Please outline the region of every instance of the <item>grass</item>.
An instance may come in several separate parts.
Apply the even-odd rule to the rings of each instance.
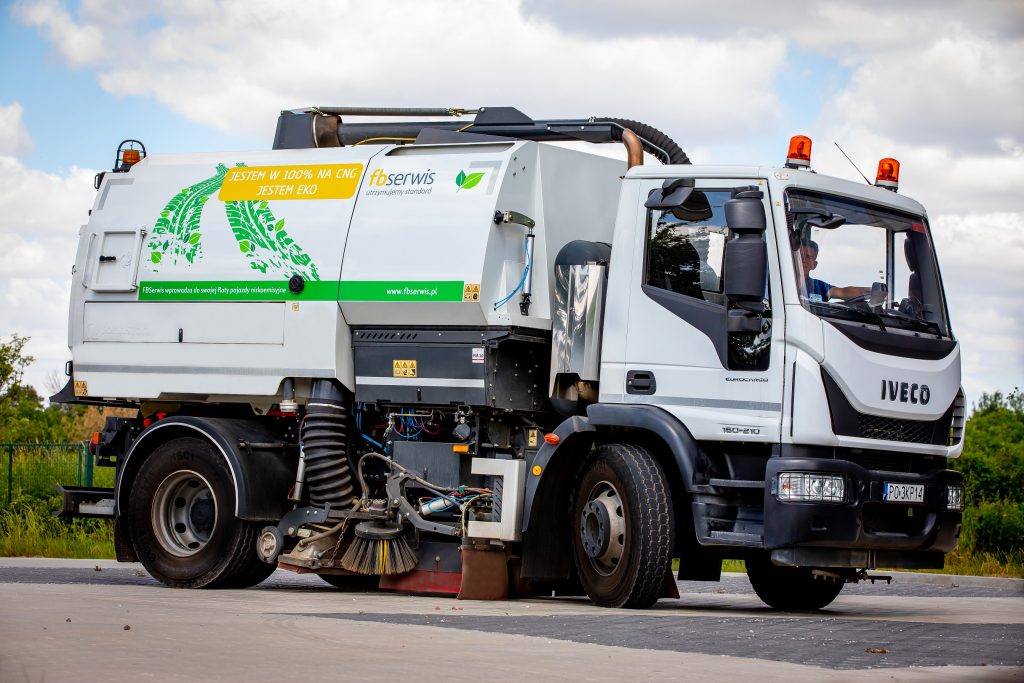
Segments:
[[[60,508],[60,500],[54,491],[54,484],[80,484],[84,476],[85,458],[91,457],[75,444],[57,446],[21,445],[0,450],[0,556],[106,559],[114,557],[112,521],[96,519],[57,519],[50,512]],[[113,468],[95,468],[93,486],[112,488],[114,480]]]
[[[981,576],[1024,578],[1024,550],[1018,550],[1000,554],[988,553],[975,553],[958,548],[953,552],[946,555],[944,568],[940,570],[921,570],[949,574]]]
[[[0,556],[106,559],[114,559],[112,522],[108,520],[90,519],[63,520],[53,517],[48,510],[57,504],[49,502],[24,502],[0,512]]]

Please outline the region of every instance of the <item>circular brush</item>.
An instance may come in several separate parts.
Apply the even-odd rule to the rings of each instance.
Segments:
[[[346,570],[365,575],[389,575],[405,573],[415,568],[417,563],[417,555],[404,536],[401,525],[387,523],[383,521],[372,520],[357,524],[355,531],[355,536],[341,560],[341,566]]]

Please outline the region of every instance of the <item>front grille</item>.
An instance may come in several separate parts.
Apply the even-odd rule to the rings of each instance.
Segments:
[[[944,415],[936,420],[911,420],[878,416],[859,412],[849,402],[833,378],[822,368],[822,374],[828,399],[834,434],[876,440],[944,446],[950,445],[951,427],[957,407],[957,401],[952,401]]]
[[[860,437],[864,438],[913,443],[928,444],[932,443],[935,426],[935,421],[921,421],[897,419],[859,413],[857,417]]]

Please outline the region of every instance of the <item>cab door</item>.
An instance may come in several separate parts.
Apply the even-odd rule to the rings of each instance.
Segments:
[[[778,442],[782,415],[783,377],[782,298],[773,232],[767,182],[754,178],[695,178],[692,191],[681,205],[671,208],[650,208],[650,196],[671,184],[662,180],[641,180],[631,234],[620,237],[633,240],[633,264],[622,302],[628,307],[622,374],[622,402],[656,405],[677,416],[698,440]],[[730,224],[729,215],[736,216],[726,205],[742,196],[748,210],[760,206],[763,233]],[[752,245],[764,254],[755,287],[751,287],[751,261],[743,253]],[[746,278],[746,297],[734,294],[738,283]],[[749,295],[759,290],[763,278],[763,295]]]

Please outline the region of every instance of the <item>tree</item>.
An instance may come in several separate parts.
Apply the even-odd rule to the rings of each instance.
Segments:
[[[13,333],[10,342],[4,342],[0,339],[0,414],[11,404],[18,402],[20,396],[25,389],[21,384],[25,370],[35,359],[31,356],[25,355],[23,350],[30,338]]]
[[[1000,553],[1024,550],[1024,394],[1017,388],[1006,397],[1000,392],[982,395],[966,425],[966,437],[963,455],[955,465],[964,475],[966,494],[964,543],[977,550]]]

